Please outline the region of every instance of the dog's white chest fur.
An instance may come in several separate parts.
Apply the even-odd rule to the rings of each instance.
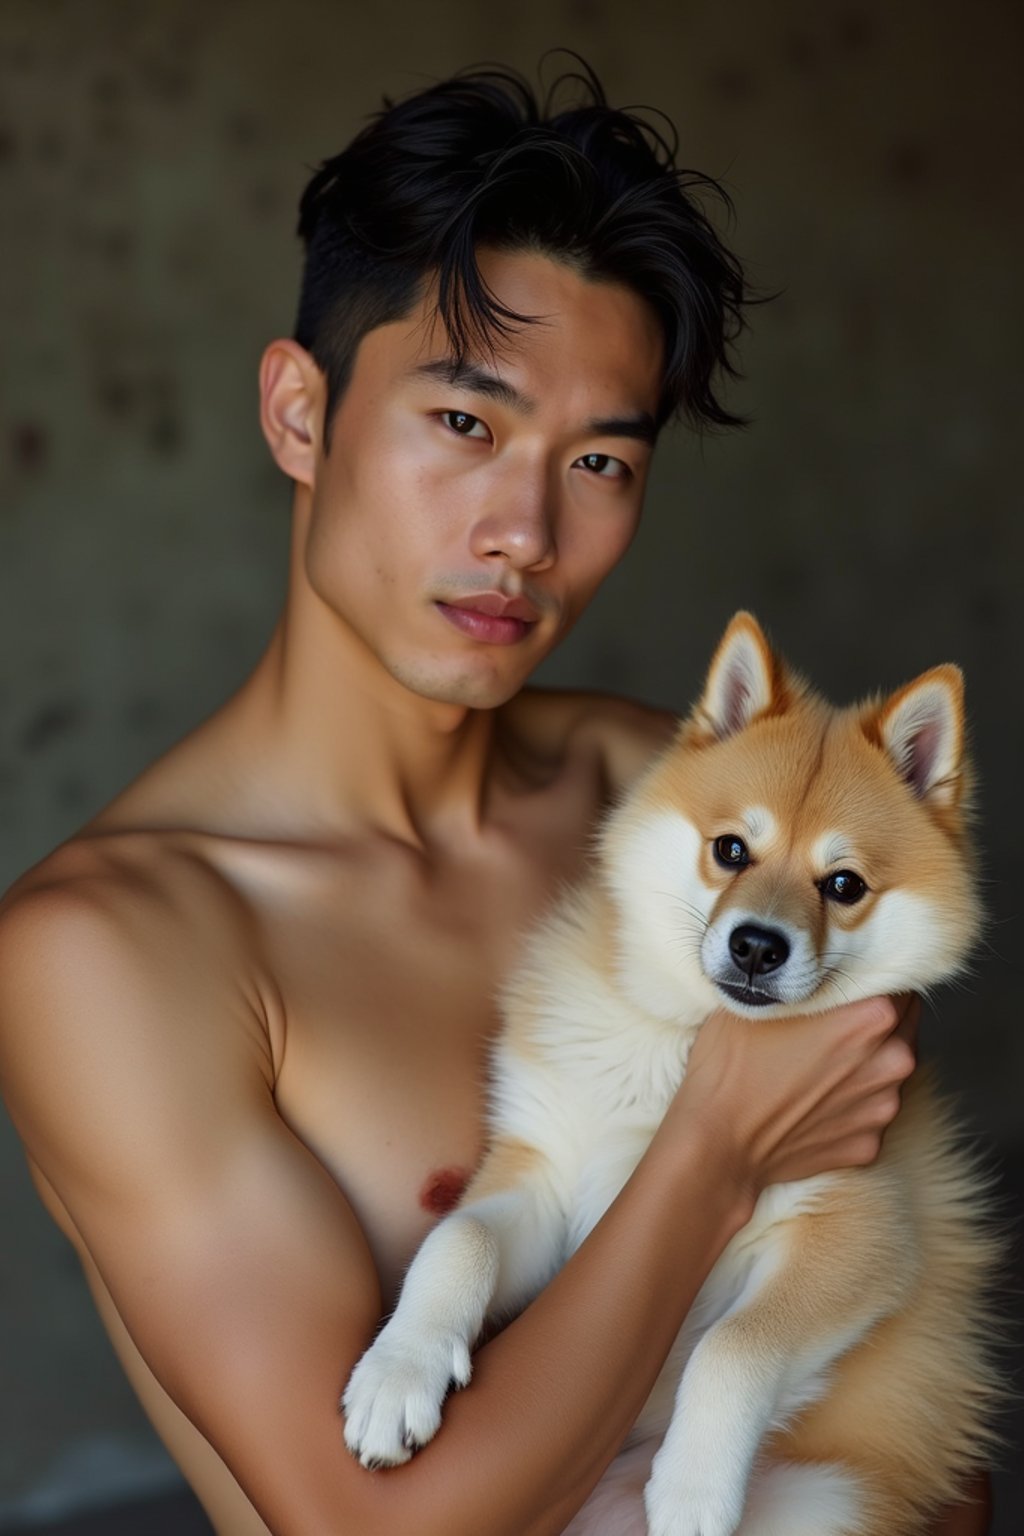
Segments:
[[[533,963],[547,968],[555,965],[567,985],[558,992],[563,1001],[554,1013],[536,1018],[528,1053],[514,1037],[499,1047],[496,1057],[497,1120],[509,1135],[540,1136],[551,1166],[560,1170],[559,1198],[564,1214],[564,1258],[580,1246],[627,1183],[647,1149],[682,1079],[698,1024],[655,1019],[628,1004],[603,972],[595,972],[580,947],[594,916],[585,896],[570,902],[540,944]],[[793,1184],[776,1185],[763,1192],[750,1221],[727,1247],[706,1280],[630,1438],[636,1440],[664,1431],[670,1419],[679,1378],[699,1339],[784,1261],[783,1222],[812,1208],[832,1182],[830,1175]],[[821,1388],[820,1374],[812,1360],[805,1377],[795,1381],[779,1405],[779,1423]]]

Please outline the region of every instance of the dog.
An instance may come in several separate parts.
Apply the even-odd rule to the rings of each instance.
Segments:
[[[609,817],[600,835],[594,874],[540,924],[504,997],[504,1027],[494,1047],[489,1151],[458,1207],[429,1234],[408,1272],[396,1310],[353,1373],[343,1397],[348,1447],[368,1466],[398,1465],[435,1434],[447,1389],[470,1380],[472,1347],[484,1323],[521,1310],[584,1239],[633,1172],[684,1075],[688,1052],[701,1023],[720,1006],[751,1019],[814,1012],[880,993],[927,990],[962,969],[982,922],[971,853],[962,674],[952,664],[934,668],[891,695],[840,710],[826,703],[779,659],[752,615],[736,614],[715,652],[701,700],[669,745]],[[958,1490],[989,1444],[989,1413],[999,1384],[988,1346],[991,1288],[998,1256],[986,1177],[927,1073],[917,1071],[875,1164],[767,1188],[706,1279],[631,1435],[632,1479],[643,1481],[649,1536],[909,1536]]]

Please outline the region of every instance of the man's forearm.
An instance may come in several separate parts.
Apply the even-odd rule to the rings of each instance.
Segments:
[[[387,1472],[366,1472],[372,1535],[399,1530],[448,1536],[556,1536],[571,1519],[621,1445],[648,1394],[692,1302],[721,1251],[750,1213],[722,1174],[716,1181],[706,1145],[697,1135],[678,1135],[657,1137],[628,1184],[583,1245],[526,1311],[476,1354],[472,1387],[450,1399],[439,1436],[407,1465]],[[309,1512],[265,1511],[278,1536],[310,1536]],[[355,1529],[322,1504],[314,1529],[319,1536]]]
[[[459,1433],[464,1420],[467,1434],[498,1446],[507,1469],[497,1517],[486,1528],[497,1536],[545,1536],[560,1531],[583,1501],[622,1443],[642,1407],[700,1287],[725,1246],[749,1214],[721,1171],[710,1168],[705,1144],[696,1137],[656,1140],[628,1185],[587,1240],[525,1313],[477,1354],[471,1400],[452,1399],[441,1435]],[[539,1508],[536,1491],[545,1491]]]

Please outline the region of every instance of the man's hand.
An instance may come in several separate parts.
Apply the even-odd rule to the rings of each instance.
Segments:
[[[687,1074],[670,1114],[695,1117],[710,1137],[721,1146],[726,1167],[732,1169],[738,1186],[751,1201],[769,1184],[804,1178],[834,1169],[867,1165],[877,1157],[885,1132],[899,1110],[901,1088],[914,1069],[920,1008],[915,997],[867,999],[825,1014],[753,1021],[719,1011],[703,1026],[691,1052]]]

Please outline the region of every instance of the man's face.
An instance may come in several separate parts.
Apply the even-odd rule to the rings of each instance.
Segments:
[[[352,629],[395,679],[422,696],[470,707],[492,707],[509,699],[572,624],[625,550],[637,527],[652,447],[664,347],[656,318],[641,298],[622,286],[585,280],[570,269],[536,253],[480,253],[481,275],[505,307],[542,320],[517,329],[493,356],[480,354],[457,373],[430,293],[407,318],[371,331],[360,344],[351,378],[332,423],[330,453],[317,457],[305,571],[317,595]]]

